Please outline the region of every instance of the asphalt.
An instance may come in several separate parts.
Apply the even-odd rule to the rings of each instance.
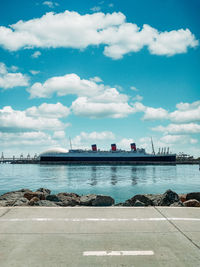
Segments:
[[[59,266],[88,266],[143,266],[185,266],[196,267],[200,266],[200,208],[180,208],[150,207],[130,208],[126,207],[90,208],[79,207],[67,208],[13,207],[9,208],[3,206],[0,210],[0,267],[18,266],[20,267],[27,266],[40,266],[44,267]]]

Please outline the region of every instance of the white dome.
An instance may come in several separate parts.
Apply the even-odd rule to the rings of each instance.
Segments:
[[[69,151],[67,150],[62,148],[56,147],[57,148],[52,148],[45,151],[40,154],[40,156],[42,155],[51,154],[55,154],[66,153]]]

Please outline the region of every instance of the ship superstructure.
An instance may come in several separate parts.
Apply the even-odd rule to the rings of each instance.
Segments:
[[[148,162],[146,163],[155,162],[176,162],[176,154],[172,154],[166,149],[159,153],[155,154],[155,152],[151,154],[146,153],[145,149],[141,148],[136,148],[136,143],[130,143],[130,151],[121,150],[117,148],[116,144],[111,144],[111,149],[108,151],[102,151],[98,149],[96,144],[93,144],[91,150],[74,149],[70,149],[69,151],[62,149],[58,149],[50,150],[40,154],[39,158],[42,163],[46,162],[51,163],[55,162],[72,163],[127,163]]]

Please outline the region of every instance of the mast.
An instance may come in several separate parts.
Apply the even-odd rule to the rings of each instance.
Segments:
[[[152,150],[152,154],[156,155],[155,154],[154,146],[153,142],[152,137],[151,138]]]
[[[72,146],[71,137],[69,137],[70,147],[71,151],[72,150]]]

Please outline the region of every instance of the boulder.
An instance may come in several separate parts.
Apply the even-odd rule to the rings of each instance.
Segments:
[[[177,202],[181,201],[180,200],[179,197],[177,193],[169,189],[169,190],[166,191],[162,196],[159,202],[158,201],[158,206],[169,206],[174,203]]]
[[[40,192],[44,194],[46,196],[51,194],[51,190],[44,188],[40,188],[35,191],[36,192]]]
[[[27,206],[29,201],[27,201],[29,200],[23,197],[22,197],[18,199],[16,199],[18,200],[14,202],[13,206]]]
[[[199,201],[200,201],[200,192],[190,192],[192,193],[188,193],[186,196],[186,200],[195,199]]]
[[[183,207],[184,206],[182,201],[178,201],[173,203],[169,206],[172,207]]]
[[[8,192],[0,196],[0,206],[14,206],[15,204],[16,203],[21,206],[21,205],[25,205],[27,204],[25,200],[24,199],[24,193],[27,192],[33,192],[28,189],[20,189],[22,190]]]
[[[182,204],[186,207],[200,207],[200,202],[198,200],[194,199],[191,199],[186,201]]]
[[[45,200],[45,196],[44,193],[40,192],[26,192],[24,195],[24,197],[28,199],[29,200],[30,200],[34,197],[40,198],[38,199],[40,200]]]
[[[110,206],[114,204],[114,199],[112,197],[108,196],[92,194],[88,194],[90,195],[85,195],[80,197],[80,205],[87,206]]]
[[[54,202],[59,202],[60,200],[57,195],[48,195],[47,197],[46,195],[46,200]]]
[[[40,200],[36,202],[35,201],[34,206],[38,206],[53,207],[58,207],[54,202],[46,200]]]
[[[187,199],[186,198],[186,194],[179,194],[179,198],[182,203],[184,203]]]
[[[32,206],[41,199],[37,198],[39,197],[33,197],[28,203],[28,205]]]
[[[144,206],[146,205],[142,202],[138,200],[136,200],[134,204],[134,206],[138,207],[140,206]]]
[[[74,193],[60,193],[56,195],[57,197],[59,202],[57,202],[58,205],[63,206],[73,206],[80,205],[80,196]]]
[[[125,201],[125,206],[135,206],[136,201],[142,202],[144,205],[145,206],[151,206],[153,205],[153,201],[151,199],[148,195],[136,195],[132,197],[132,198]]]

